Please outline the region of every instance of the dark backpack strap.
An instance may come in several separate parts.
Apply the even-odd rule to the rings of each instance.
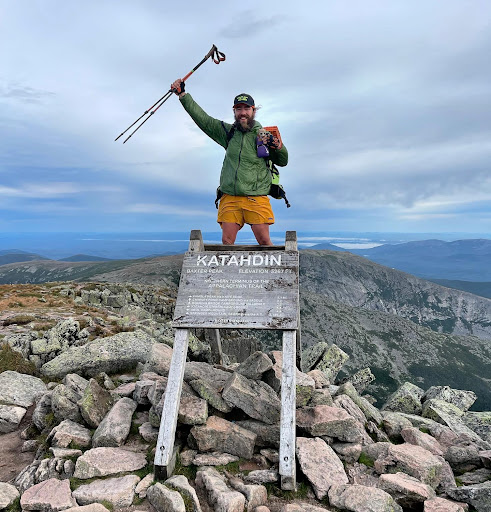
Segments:
[[[227,136],[227,148],[230,141],[233,137],[235,132],[235,125],[232,125],[232,128],[228,132],[223,121],[221,121],[222,126]]]
[[[220,187],[217,187],[216,194],[215,205],[218,210],[219,206],[219,204],[218,206],[220,200],[223,195],[223,193],[220,189]]]

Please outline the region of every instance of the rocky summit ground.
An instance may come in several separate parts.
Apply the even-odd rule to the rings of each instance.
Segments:
[[[153,462],[174,340],[170,319],[175,299],[175,288],[114,284],[55,283],[40,285],[0,285],[0,510],[62,510],[185,511],[319,512],[323,510],[360,512],[421,511],[432,512],[491,511],[491,411],[471,410],[478,397],[473,391],[448,387],[445,382],[423,388],[411,382],[404,382],[377,408],[370,393],[376,379],[369,366],[353,373],[346,369],[350,356],[334,343],[316,342],[303,352],[302,371],[296,371],[297,490],[282,491],[278,471],[282,352],[265,348],[256,340],[231,336],[225,340],[227,349],[222,365],[213,365],[205,331],[191,334],[180,405],[176,439],[177,463],[174,475],[163,482],[155,480]]]

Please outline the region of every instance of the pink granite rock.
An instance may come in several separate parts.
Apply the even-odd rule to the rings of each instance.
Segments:
[[[22,510],[27,510],[49,512],[56,512],[76,506],[78,504],[73,497],[70,489],[69,480],[61,480],[52,478],[35,485],[27,489],[22,495],[20,502]]]
[[[446,469],[444,460],[440,457],[434,455],[426,449],[407,443],[399,445],[388,445],[388,452],[386,456],[378,458],[375,462],[374,467],[379,474],[400,471],[412,476],[429,485],[435,489],[444,478]]]
[[[423,483],[417,479],[404,473],[399,472],[395,474],[384,474],[380,476],[379,483],[379,487],[393,496],[397,503],[404,507],[411,508],[417,507],[418,505],[431,498],[435,497],[435,491],[428,485]]]
[[[212,416],[208,418],[206,425],[194,426],[191,430],[191,434],[196,441],[200,452],[220,451],[248,459],[252,458],[256,438],[256,434],[222,418],[216,416]]]
[[[318,499],[324,498],[332,485],[348,483],[348,479],[341,461],[334,451],[321,438],[307,438],[299,437],[297,440],[296,454],[302,471],[310,482]]]
[[[420,446],[420,447],[424,448],[434,454],[434,455],[443,456],[443,451],[441,446],[439,442],[433,437],[428,434],[422,432],[418,429],[414,427],[410,427],[402,429],[401,434],[402,438],[408,443]]]
[[[441,498],[435,497],[435,498],[428,500],[424,502],[424,512],[462,512],[468,509],[467,504],[460,503]]]
[[[340,509],[345,509],[354,512],[403,512],[403,510],[394,500],[389,494],[381,489],[355,484],[352,485],[347,484],[333,485],[329,491],[329,504]]]
[[[297,410],[296,417],[297,425],[306,431],[312,436],[327,436],[336,438],[341,441],[352,442],[362,442],[364,427],[343,409],[339,407],[331,407],[327,405],[319,405],[314,407],[306,407]]]

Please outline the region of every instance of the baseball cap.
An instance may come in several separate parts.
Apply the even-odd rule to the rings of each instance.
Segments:
[[[253,98],[249,95],[244,93],[241,93],[234,98],[234,107],[239,104],[245,104],[254,107],[255,105]]]

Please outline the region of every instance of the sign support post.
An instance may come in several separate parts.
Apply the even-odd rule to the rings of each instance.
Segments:
[[[204,245],[200,230],[191,231],[189,249],[184,258],[173,323],[176,332],[154,462],[156,479],[162,480],[171,476],[175,465],[176,450],[174,444],[190,328],[204,328],[206,339],[211,345],[213,363],[221,363],[222,357],[219,329],[235,329],[242,328],[283,330],[283,336],[279,470],[282,490],[292,490],[296,489],[295,456],[296,366],[300,367],[299,260],[295,231],[287,231],[284,246]]]

